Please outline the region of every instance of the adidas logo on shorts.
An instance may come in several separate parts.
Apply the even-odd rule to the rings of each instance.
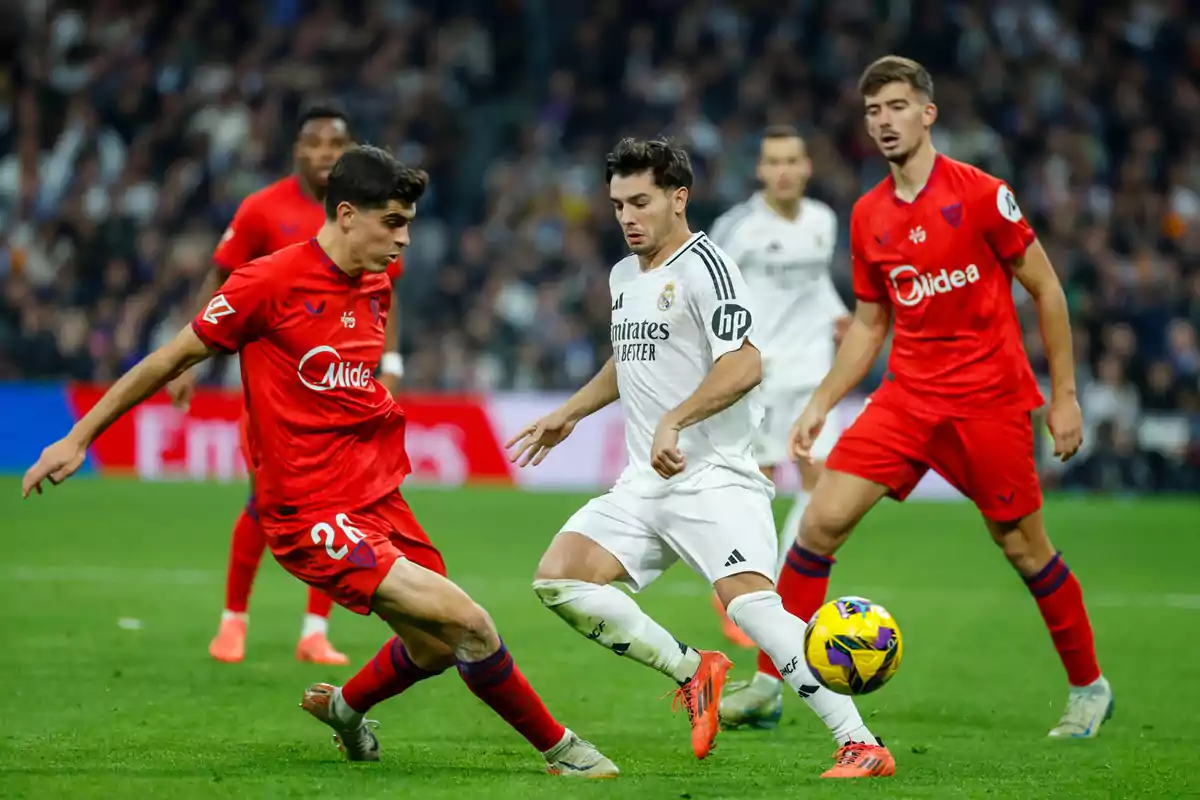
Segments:
[[[723,566],[727,567],[731,567],[737,564],[746,562],[746,560],[738,550],[734,549]]]

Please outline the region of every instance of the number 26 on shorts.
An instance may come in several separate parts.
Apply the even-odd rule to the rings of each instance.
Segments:
[[[327,553],[333,560],[340,560],[346,557],[350,550],[349,546],[345,544],[335,548],[335,541],[337,532],[334,527],[326,522],[319,522],[312,527],[311,534],[313,543],[319,545],[323,542]],[[340,512],[335,518],[334,522],[351,544],[356,544],[364,539],[362,532],[351,524],[348,515]]]

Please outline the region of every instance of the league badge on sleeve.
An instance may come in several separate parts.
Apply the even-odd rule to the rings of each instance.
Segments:
[[[1018,205],[1013,192],[1010,187],[1005,184],[1001,184],[998,189],[997,194],[997,207],[1001,216],[1007,220],[1014,223],[1020,221],[1023,215]]]
[[[216,324],[219,318],[236,313],[234,309],[223,294],[216,294],[210,301],[203,315],[203,320],[211,324]]]

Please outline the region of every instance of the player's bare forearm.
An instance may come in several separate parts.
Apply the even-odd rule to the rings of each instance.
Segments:
[[[574,394],[563,406],[563,410],[569,419],[577,422],[609,405],[619,399],[619,391],[615,363],[611,357],[605,363],[597,374]]]
[[[1053,397],[1060,398],[1076,395],[1075,370],[1068,304],[1060,282],[1040,242],[1035,240],[1021,257],[1015,260],[1011,266],[1013,273],[1033,298],[1038,313],[1039,325],[1049,365]]]
[[[87,447],[115,421],[132,408],[162,388],[172,379],[194,365],[207,359],[213,352],[196,334],[189,324],[172,341],[156,350],[138,363],[109,389],[100,400],[72,429],[70,437]]]
[[[859,301],[835,356],[833,365],[813,396],[813,402],[819,405],[824,412],[828,412],[851,390],[863,380],[878,356],[886,339],[890,323],[890,308],[882,304]]]
[[[679,431],[705,420],[733,405],[761,382],[762,376],[761,352],[747,339],[739,349],[721,356],[714,364],[705,378],[690,397],[666,415],[662,423]]]

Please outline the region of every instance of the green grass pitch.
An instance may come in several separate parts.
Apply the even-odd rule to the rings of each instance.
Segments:
[[[448,673],[376,709],[384,755],[380,765],[342,763],[325,729],[297,708],[302,688],[316,680],[344,681],[354,669],[300,665],[292,659],[305,590],[266,557],[254,595],[247,661],[235,666],[212,663],[205,652],[221,606],[228,529],[242,501],[243,487],[82,479],[21,504],[15,480],[0,481],[4,555],[0,561],[0,657],[6,688],[0,695],[0,797],[505,798],[569,797],[658,798],[905,797],[1079,798],[1182,797],[1200,795],[1200,533],[1197,502],[1054,499],[1046,510],[1052,534],[1086,589],[1103,666],[1117,693],[1116,715],[1094,742],[1058,742],[1045,739],[1065,700],[1065,679],[1032,600],[990,542],[970,506],[951,504],[885,505],[872,514],[840,555],[830,591],[876,598],[896,615],[906,640],[905,661],[895,681],[859,704],[869,723],[895,752],[899,775],[888,781],[822,783],[834,746],[799,698],[787,698],[784,722],[775,733],[725,732],[705,763],[691,757],[686,719],[670,713],[667,679],[588,643],[539,606],[528,585],[540,551],[582,497],[482,489],[408,492],[410,502],[445,554],[452,576],[490,611],[519,663],[557,716],[610,755],[625,771],[618,781],[582,785],[542,775],[538,756]],[[645,608],[684,641],[700,647],[724,647],[702,581],[678,567],[639,597]],[[335,609],[332,639],[359,665],[387,638],[382,624]],[[734,650],[736,676],[753,672],[753,653]]]

